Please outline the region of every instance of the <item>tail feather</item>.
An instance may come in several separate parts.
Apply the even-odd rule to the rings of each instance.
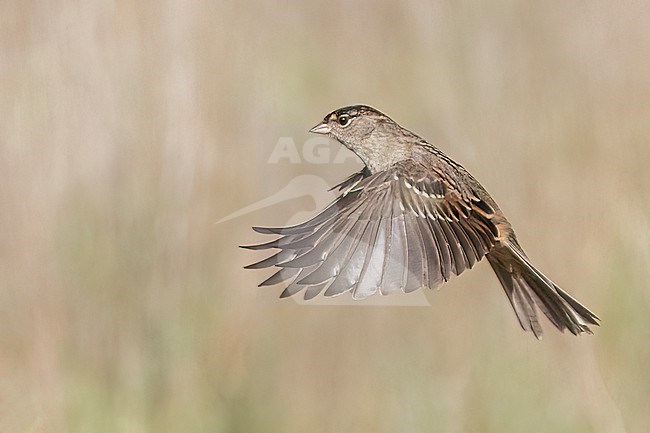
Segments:
[[[577,335],[581,333],[592,333],[589,325],[599,325],[599,318],[585,307],[557,286],[531,264],[521,249],[517,244],[508,244],[496,248],[486,256],[502,285],[511,303],[519,321],[523,329],[532,331],[537,338],[541,339],[543,333],[537,314],[537,308],[561,331],[568,329],[572,334]]]

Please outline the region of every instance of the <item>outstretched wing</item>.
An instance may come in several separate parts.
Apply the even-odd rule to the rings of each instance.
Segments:
[[[274,248],[280,250],[271,257],[246,267],[254,269],[276,266],[280,270],[259,285],[269,285],[292,280],[282,293],[281,297],[291,296],[303,290],[305,299],[310,299],[324,291],[324,296],[333,296],[351,291],[356,299],[364,298],[378,292],[384,295],[397,291],[411,292],[423,287],[436,288],[448,280],[452,274],[458,275],[478,262],[491,250],[499,236],[499,230],[493,220],[495,212],[488,204],[470,192],[457,190],[454,183],[439,172],[428,170],[411,161],[405,161],[386,171],[372,174],[365,170],[352,176],[338,186],[343,192],[332,204],[312,219],[296,226],[281,228],[253,228],[259,233],[280,235],[277,239],[267,243],[244,247],[252,250]]]

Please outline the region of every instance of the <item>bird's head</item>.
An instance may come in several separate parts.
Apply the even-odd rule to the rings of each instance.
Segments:
[[[377,110],[371,107],[363,105],[355,105],[338,109],[328,114],[323,121],[310,130],[310,132],[329,135],[335,138],[343,144],[349,147],[360,144],[377,128],[388,122],[394,123],[390,118]]]
[[[409,142],[406,138],[408,133],[389,117],[375,109],[364,105],[355,105],[338,109],[328,114],[321,123],[312,128],[310,132],[331,136],[356,153],[372,172],[383,170],[393,163],[404,158]]]

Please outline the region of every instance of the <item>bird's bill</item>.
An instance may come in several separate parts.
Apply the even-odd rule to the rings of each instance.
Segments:
[[[331,129],[329,125],[325,123],[320,123],[309,130],[309,132],[320,134],[327,134],[331,132]]]

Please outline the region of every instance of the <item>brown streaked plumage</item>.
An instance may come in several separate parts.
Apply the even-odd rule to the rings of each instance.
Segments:
[[[275,255],[246,267],[254,269],[275,266],[280,270],[259,285],[269,285],[292,280],[280,295],[286,298],[304,290],[305,300],[321,294],[332,297],[350,291],[356,300],[378,293],[385,295],[399,291],[408,293],[424,287],[436,288],[486,257],[504,288],[522,327],[541,339],[542,330],[537,313],[539,309],[561,331],[567,330],[576,335],[585,332],[591,333],[589,325],[598,325],[599,318],[557,286],[533,266],[518,243],[512,227],[490,195],[467,171],[425,140],[400,126],[387,116],[368,106],[358,105],[339,109],[331,113],[310,132],[331,135],[359,156],[366,166],[335,187],[342,192],[333,203],[312,219],[296,226],[281,228],[254,228],[258,233],[280,235],[269,243],[244,247],[252,249],[279,249]]]

